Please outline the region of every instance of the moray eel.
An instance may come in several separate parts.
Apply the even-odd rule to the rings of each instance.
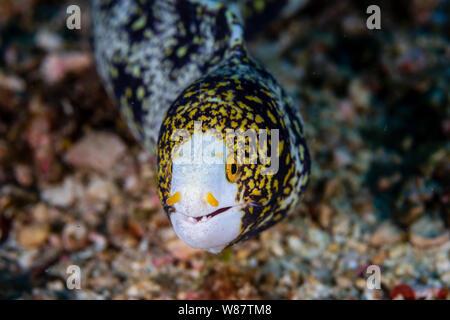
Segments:
[[[310,170],[310,159],[305,139],[303,120],[299,112],[276,79],[249,54],[245,46],[244,27],[246,21],[256,21],[254,13],[267,12],[247,1],[179,0],[94,0],[92,7],[95,55],[98,69],[109,94],[116,100],[131,131],[147,150],[157,156],[157,172],[159,197],[177,235],[189,246],[217,253],[238,242],[247,239],[272,226],[293,211],[308,183]],[[274,15],[281,10],[281,5],[269,0],[262,3],[262,8],[271,9]]]

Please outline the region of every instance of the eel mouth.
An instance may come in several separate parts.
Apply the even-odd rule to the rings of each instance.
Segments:
[[[194,223],[201,222],[205,222],[218,215],[228,211],[229,210],[233,208],[239,207],[242,208],[248,206],[253,206],[257,207],[261,205],[254,203],[244,203],[246,204],[242,204],[233,206],[229,206],[221,208],[218,209],[208,214],[202,216],[194,217],[183,214],[181,214],[191,222]]]
[[[194,217],[194,218],[197,222],[201,221],[205,221],[203,220],[211,218],[230,209],[234,207],[232,206],[228,206],[216,210],[211,213],[208,214],[203,216],[198,217]]]
[[[206,215],[195,217],[189,216],[184,214],[180,214],[186,219],[190,222],[195,224],[200,222],[204,222],[208,221],[212,218],[233,208],[235,206],[228,206],[216,210]]]

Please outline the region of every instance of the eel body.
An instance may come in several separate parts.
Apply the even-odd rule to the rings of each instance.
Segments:
[[[97,67],[109,94],[116,100],[131,131],[147,150],[157,156],[159,196],[177,234],[188,245],[217,253],[226,247],[255,235],[271,226],[293,211],[308,183],[310,168],[310,159],[306,143],[301,115],[276,79],[246,51],[244,35],[245,22],[255,18],[248,12],[248,1],[162,0],[93,0],[94,43]],[[274,3],[267,1],[267,8]]]

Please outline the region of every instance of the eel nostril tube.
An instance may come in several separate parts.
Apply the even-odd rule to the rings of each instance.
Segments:
[[[214,207],[217,207],[219,204],[218,200],[215,198],[211,192],[208,192],[206,196],[206,199],[209,204]]]
[[[166,202],[168,206],[169,205],[173,205],[179,201],[181,196],[179,192],[177,192],[172,195],[172,196],[168,198]]]

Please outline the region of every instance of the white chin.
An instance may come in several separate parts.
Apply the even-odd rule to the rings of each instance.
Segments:
[[[188,245],[193,248],[197,248],[211,252],[216,254],[222,251],[226,245],[236,238],[239,234],[242,214],[238,208],[232,208],[213,217],[206,219],[206,221],[197,221],[191,217],[175,212],[170,215],[170,219],[177,236]]]

